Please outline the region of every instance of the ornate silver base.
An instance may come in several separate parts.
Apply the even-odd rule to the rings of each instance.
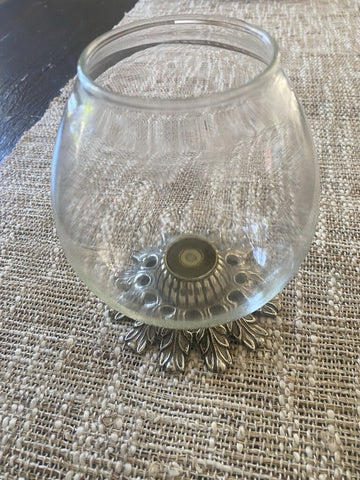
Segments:
[[[195,325],[206,324],[207,319],[226,314],[249,300],[257,292],[261,291],[264,281],[262,269],[254,256],[253,248],[246,238],[243,243],[235,248],[223,240],[218,232],[210,230],[203,235],[184,235],[174,232],[163,238],[160,245],[133,253],[131,266],[124,271],[120,270],[115,273],[113,280],[119,294],[118,303],[136,312],[143,318],[165,319],[167,328],[193,330]]]
[[[133,350],[139,354],[143,353],[150,347],[159,342],[159,365],[169,371],[184,371],[189,354],[195,343],[199,349],[206,365],[209,370],[215,372],[224,372],[232,363],[230,341],[234,340],[243,344],[251,350],[255,350],[263,345],[267,334],[266,330],[260,325],[262,319],[277,316],[280,309],[280,300],[278,296],[252,314],[229,323],[210,328],[194,330],[179,330],[154,327],[140,322],[135,322],[134,326],[130,328],[125,337],[126,344]],[[124,316],[119,313],[114,318],[120,319]]]

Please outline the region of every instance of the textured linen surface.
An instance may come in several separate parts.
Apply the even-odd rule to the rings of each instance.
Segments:
[[[103,304],[81,283],[64,257],[53,223],[50,196],[50,166],[56,132],[71,85],[67,86],[53,102],[43,117],[21,140],[1,167],[1,199],[0,468],[0,478],[132,479],[139,478],[229,479],[234,478],[324,479],[360,478],[360,358],[359,313],[360,298],[359,165],[359,25],[359,1],[291,0],[243,1],[185,1],[141,0],[122,22],[175,13],[209,13],[241,18],[263,27],[279,40],[283,66],[303,104],[313,134],[321,170],[321,206],[316,238],[296,278],[284,289],[282,316],[268,325],[269,335],[265,348],[255,354],[237,346],[233,366],[224,374],[207,373],[197,352],[192,355],[185,374],[167,374],[158,367],[154,350],[140,358],[122,345],[128,323],[116,322]]]

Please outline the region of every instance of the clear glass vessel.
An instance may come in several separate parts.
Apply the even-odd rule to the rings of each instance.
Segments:
[[[134,319],[167,328],[196,329],[226,323],[255,311],[275,296],[296,273],[307,252],[314,233],[318,212],[319,180],[313,145],[301,107],[289,82],[280,66],[277,44],[267,33],[240,20],[202,16],[161,17],[131,24],[112,30],[92,42],[80,56],[78,74],[60,126],[54,154],[52,177],[53,206],[57,229],[67,257],[83,281],[108,305]]]

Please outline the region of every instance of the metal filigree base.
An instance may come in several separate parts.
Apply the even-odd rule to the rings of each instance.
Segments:
[[[157,323],[159,318],[166,320],[167,328],[194,330],[194,325],[204,324],[218,316],[223,316],[247,302],[255,293],[260,291],[264,282],[263,272],[255,256],[251,245],[246,238],[236,247],[229,245],[216,230],[208,230],[202,235],[184,235],[174,231],[163,237],[159,245],[135,252],[132,257],[132,263],[127,269],[118,271],[114,274],[113,283],[119,294],[118,303],[136,312],[143,318],[148,318],[150,323]]]
[[[195,330],[181,330],[160,328],[137,322],[130,328],[125,337],[125,343],[133,350],[139,354],[143,353],[155,344],[159,344],[159,365],[166,369],[173,372],[185,370],[188,356],[195,344],[200,351],[207,368],[214,372],[224,372],[232,363],[232,359],[230,342],[234,340],[238,343],[242,343],[251,350],[255,350],[264,344],[268,332],[259,324],[267,317],[276,317],[280,309],[280,300],[278,296],[257,311],[247,316],[223,325]],[[119,319],[123,317],[119,312],[114,318]]]

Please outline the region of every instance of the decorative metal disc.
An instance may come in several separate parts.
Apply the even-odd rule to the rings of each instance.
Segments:
[[[231,345],[232,340],[243,344],[253,351],[263,345],[268,332],[259,324],[267,317],[276,317],[281,307],[279,295],[257,311],[238,320],[214,327],[195,330],[180,330],[155,327],[137,321],[128,331],[125,338],[125,343],[135,352],[142,354],[155,344],[159,344],[159,365],[166,369],[173,372],[185,370],[188,356],[194,346],[199,349],[208,369],[215,372],[223,372],[232,364]],[[114,319],[119,320],[125,316],[117,312]]]
[[[163,240],[159,246],[140,251],[133,255],[134,264],[126,271],[119,271],[113,279],[119,291],[119,303],[136,312],[153,324],[158,324],[164,318],[169,328],[187,328],[192,329],[201,323],[209,324],[212,318],[222,316],[226,320],[227,312],[235,310],[247,302],[264,281],[260,267],[256,261],[250,243],[236,248],[228,246],[215,231],[210,231],[202,236],[196,235],[182,235],[174,233]]]

